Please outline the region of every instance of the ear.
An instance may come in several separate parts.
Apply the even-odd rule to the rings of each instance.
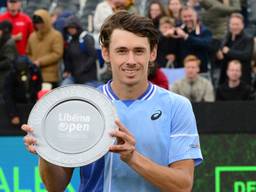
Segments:
[[[157,54],[157,44],[150,53],[150,62],[154,62],[156,60]]]
[[[110,62],[109,56],[109,52],[108,48],[104,47],[102,47],[102,56],[105,62],[108,63]]]

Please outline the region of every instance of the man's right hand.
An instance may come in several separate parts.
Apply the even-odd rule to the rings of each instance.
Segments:
[[[31,137],[31,133],[33,133],[33,128],[26,124],[23,124],[21,128],[21,129],[27,133],[27,135],[23,137],[24,145],[25,145],[27,150],[32,153],[36,154],[35,143],[36,145],[36,140],[32,135]]]

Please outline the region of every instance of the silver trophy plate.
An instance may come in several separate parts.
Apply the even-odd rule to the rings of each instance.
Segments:
[[[114,144],[116,138],[110,137],[110,132],[117,129],[114,121],[117,117],[115,108],[111,101],[103,94],[94,88],[82,85],[70,85],[55,89],[47,94],[37,102],[30,113],[28,120],[28,125],[34,129],[33,136],[37,139],[36,149],[37,153],[44,159],[53,164],[64,167],[78,167],[92,163],[108,152],[110,146]]]

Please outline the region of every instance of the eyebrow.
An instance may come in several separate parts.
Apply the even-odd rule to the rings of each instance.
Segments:
[[[146,48],[144,47],[134,47],[133,50],[146,50]],[[118,47],[113,50],[116,50],[128,49],[130,49],[126,47]]]

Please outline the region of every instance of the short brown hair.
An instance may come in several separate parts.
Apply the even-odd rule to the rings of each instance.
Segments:
[[[227,71],[229,68],[229,67],[231,64],[240,65],[240,69],[242,69],[242,63],[238,60],[235,59],[228,62]]]
[[[163,16],[160,20],[160,25],[166,24],[170,24],[170,25],[175,27],[175,20],[173,18],[166,16],[164,18]]]
[[[157,29],[154,26],[151,20],[151,19],[141,16],[138,15],[134,13],[129,13],[126,11],[118,11],[118,12],[107,18],[107,19],[104,23],[101,28],[99,39],[101,46],[106,47],[104,48],[109,48],[110,40],[112,34],[115,29],[120,29],[128,31],[137,35],[141,37],[147,37],[150,45],[150,49],[153,50],[153,49],[158,43],[159,37],[159,33]]]
[[[200,59],[197,59],[199,58],[194,55],[189,55],[187,56],[186,56],[183,62],[184,67],[186,63],[192,61],[196,61],[198,64],[199,67],[201,63]]]
[[[244,24],[244,16],[242,14],[238,13],[233,13],[230,15],[230,19],[233,18],[237,18],[240,19]]]

